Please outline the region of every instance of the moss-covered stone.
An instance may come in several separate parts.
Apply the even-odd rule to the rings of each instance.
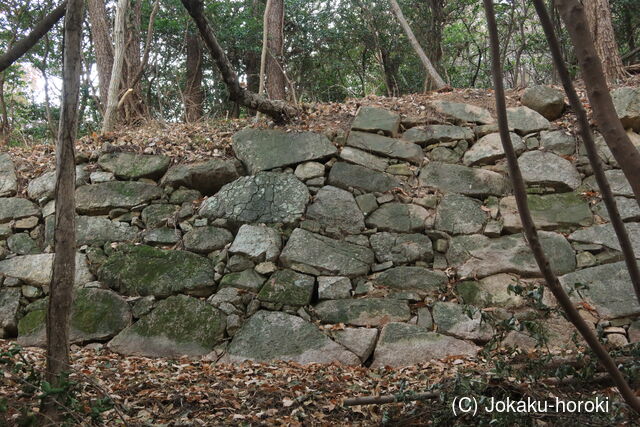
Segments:
[[[273,274],[260,291],[257,298],[261,301],[282,305],[297,306],[301,306],[309,304],[313,294],[315,281],[314,277],[298,273],[292,270],[280,270]]]
[[[153,204],[144,208],[141,214],[141,217],[147,228],[154,228],[163,226],[167,224],[168,219],[173,218],[176,214],[179,208],[177,205],[169,204]]]
[[[384,324],[388,322],[399,322],[408,321],[410,317],[410,311],[406,301],[377,298],[366,298],[364,299],[358,299],[330,300],[321,302],[314,307],[316,313],[322,322],[327,323],[343,323],[358,326],[375,326]]]
[[[151,184],[139,182],[111,181],[102,183],[81,186],[76,191],[76,207],[78,212],[94,215],[103,214],[107,214],[111,210],[115,208],[130,208],[150,201],[162,197],[162,192],[160,187]]]
[[[102,169],[112,172],[118,178],[128,180],[133,180],[141,178],[159,179],[165,173],[169,166],[170,161],[169,157],[158,155],[145,155],[121,152],[123,153],[108,153],[104,154],[99,158],[98,163]]]

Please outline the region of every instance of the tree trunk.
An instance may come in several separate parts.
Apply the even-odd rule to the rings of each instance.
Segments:
[[[269,99],[284,100],[286,96],[285,89],[286,85],[286,81],[283,70],[283,57],[284,37],[283,33],[284,21],[284,0],[269,0],[270,5],[265,11],[266,35],[266,46],[262,46],[266,51],[266,62],[265,66],[266,82],[266,89]]]
[[[535,259],[549,289],[553,294],[566,315],[567,319],[573,324],[603,365],[626,401],[636,412],[640,412],[640,401],[631,389],[614,361],[600,342],[593,330],[581,316],[559,281],[552,269],[542,247],[528,204],[526,189],[511,140],[507,118],[506,101],[503,84],[503,76],[500,59],[499,39],[493,3],[493,0],[483,0],[488,24],[492,57],[492,74],[495,92],[496,106],[500,135],[507,162],[517,204],[525,235]]]
[[[217,66],[229,92],[230,99],[235,101],[248,108],[257,110],[272,117],[275,122],[281,123],[290,120],[296,116],[299,112],[297,108],[283,101],[275,100],[271,100],[246,90],[241,87],[236,74],[231,65],[224,51],[218,42],[214,34],[208,21],[203,13],[203,0],[181,0],[184,7],[185,7],[196,24],[205,43]]]
[[[632,189],[640,207],[640,153],[631,142],[616,114],[615,108],[608,88],[602,65],[595,48],[591,34],[586,23],[584,8],[578,0],[557,0],[558,8],[575,47],[575,53],[579,62],[595,121],[614,157],[620,166]]]
[[[140,46],[140,33],[142,2],[138,0],[132,3],[132,7],[127,14],[127,18],[125,26],[125,35],[124,62],[120,94],[127,93],[126,98],[121,94],[119,103],[123,108],[118,108],[125,123],[132,123],[137,121],[146,116],[146,109],[142,98],[140,84],[137,78],[138,71],[142,68]]]
[[[413,48],[420,59],[427,74],[433,82],[434,88],[438,90],[447,86],[434,67],[431,62],[427,57],[406,20],[396,0],[390,0],[392,10],[401,25],[409,40]]]
[[[46,325],[47,355],[47,364],[46,379],[54,387],[59,387],[70,367],[69,358],[69,318],[71,309],[75,272],[76,241],[75,236],[75,162],[74,145],[76,137],[81,57],[82,24],[83,16],[83,0],[69,0],[66,13],[64,39],[63,80],[60,123],[56,151],[56,175],[55,198],[56,206],[54,236],[54,258]],[[45,400],[44,414],[55,423],[60,421],[62,409],[52,400]]]
[[[103,113],[106,108],[108,99],[108,93],[113,65],[113,48],[104,0],[88,0],[88,11],[90,26],[97,66],[100,98],[101,103],[100,108]]]
[[[202,80],[203,76],[202,61],[202,47],[199,34],[188,31],[186,39],[186,50],[187,54],[185,87],[183,93],[185,112],[185,122],[196,122],[202,118],[203,110],[203,101],[204,95],[202,89]]]
[[[30,33],[20,40],[11,45],[7,52],[0,56],[0,73],[2,72],[33,47],[65,14],[67,2],[66,0],[40,21],[39,21]]]
[[[626,76],[626,72],[622,63],[612,24],[611,10],[609,0],[591,0],[583,2],[587,20],[594,42],[596,51],[601,61],[608,82],[613,83]]]
[[[112,132],[115,126],[119,96],[119,89],[122,79],[123,65],[124,67],[125,43],[124,36],[127,12],[129,0],[118,0],[113,35],[114,33],[114,59],[108,92],[107,106],[105,110],[102,133]]]

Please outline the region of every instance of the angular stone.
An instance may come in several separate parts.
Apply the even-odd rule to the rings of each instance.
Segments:
[[[420,146],[412,143],[397,139],[370,133],[351,131],[347,140],[347,145],[353,147],[369,152],[377,153],[376,154],[408,161],[419,164],[422,162],[424,155]]]
[[[0,197],[12,196],[16,194],[17,190],[17,178],[15,172],[15,168],[12,160],[9,154],[5,153],[0,153]]]
[[[350,280],[348,277],[336,276],[318,276],[318,297],[320,300],[337,299],[347,299],[351,297],[352,285]]]
[[[372,368],[378,368],[386,366],[398,367],[409,366],[455,356],[466,357],[474,357],[479,352],[480,348],[470,342],[428,331],[422,327],[401,323],[389,323],[383,328],[374,353]]]
[[[20,255],[34,254],[40,252],[40,251],[35,241],[26,233],[17,233],[7,238],[7,245],[10,251],[13,253]]]
[[[400,116],[387,110],[373,107],[363,106],[358,111],[352,125],[352,130],[376,133],[380,131],[386,135],[394,137],[397,136],[400,122]]]
[[[275,360],[291,361],[302,364],[339,362],[348,365],[359,365],[360,361],[357,356],[331,340],[326,336],[314,325],[296,316],[280,312],[259,311],[246,322],[234,336],[228,348],[220,363],[240,363],[245,361],[268,362]]]
[[[220,289],[230,287],[246,290],[255,293],[259,292],[265,282],[265,278],[256,272],[252,268],[237,272],[228,274],[223,277],[220,282]]]
[[[19,288],[0,288],[0,339],[15,337],[18,331],[18,317],[20,305],[21,292]]]
[[[371,265],[374,261],[373,252],[368,248],[342,241],[332,239],[297,228],[292,233],[280,256],[280,263],[286,267],[292,267],[298,264],[309,266],[316,271],[318,275],[341,275],[352,277],[367,274]]]
[[[622,87],[612,91],[612,98],[617,114],[625,128],[631,128],[640,133],[640,88],[628,87]]]
[[[502,195],[509,191],[510,187],[509,181],[503,176],[495,172],[458,165],[452,165],[436,162],[431,162],[422,169],[419,178],[421,184],[428,187],[434,188],[443,192],[453,192],[475,197],[485,197],[489,195]]]
[[[402,138],[406,141],[418,144],[424,147],[430,145],[441,142],[448,142],[462,140],[472,140],[474,135],[470,128],[464,127],[448,125],[434,125],[429,125],[422,127],[414,127],[403,133]]]
[[[508,108],[507,113],[509,128],[514,130],[518,134],[523,135],[544,130],[549,129],[550,125],[549,121],[537,112],[527,107],[515,107],[513,108]]]
[[[616,196],[634,197],[630,184],[621,170],[617,169],[605,171],[605,176],[615,197]],[[598,187],[594,176],[587,177],[584,182],[585,186],[594,190],[599,191],[599,187]]]
[[[540,140],[540,144],[543,149],[553,152],[559,155],[573,155],[576,150],[576,140],[568,131],[557,130],[559,131],[542,132]]]
[[[640,221],[640,208],[635,199],[619,196],[614,197],[618,210],[623,221]],[[594,208],[595,213],[604,219],[609,220],[609,214],[603,201],[599,201]]]
[[[574,301],[580,301],[584,300],[596,310],[601,317],[607,319],[640,315],[640,305],[634,295],[633,286],[624,261],[588,268],[567,274],[559,278],[561,282]]]
[[[377,329],[369,328],[346,328],[342,330],[335,331],[333,335],[336,342],[337,342],[358,356],[361,361],[365,362],[373,352],[378,334]]]
[[[499,273],[515,273],[523,276],[540,277],[540,271],[527,243],[521,233],[492,239],[481,235],[464,235],[454,237],[446,254],[449,264],[457,269],[457,274],[461,279],[470,278],[481,278]],[[539,233],[542,246],[550,262],[552,269],[558,274],[564,274],[575,270],[576,264],[575,254],[569,242],[560,234],[543,231]]]
[[[159,203],[161,204],[152,204],[146,207],[142,210],[141,217],[147,228],[153,228],[165,226],[169,220],[175,218],[179,207],[171,204]]]
[[[531,330],[526,329],[522,332],[516,331],[510,331],[500,345],[518,349],[529,352],[536,348],[542,346],[552,351],[559,351],[570,350],[574,352],[578,350],[574,342],[576,339],[580,345],[587,345],[584,341],[573,325],[561,316],[551,316],[535,323],[535,327]]]
[[[386,170],[389,164],[388,160],[359,149],[347,146],[342,149],[340,154],[340,158],[349,162],[371,169],[382,172]]]
[[[132,242],[137,238],[139,229],[124,222],[113,221],[105,217],[85,216],[76,216],[76,243],[79,245],[102,245],[108,242]],[[52,245],[54,236],[55,216],[48,216],[45,222],[45,245]]]
[[[292,270],[287,269],[285,270],[279,270],[270,277],[261,289],[257,296],[260,301],[281,305],[294,306],[303,306],[310,303],[315,287],[315,277],[301,274]]]
[[[91,215],[108,214],[111,209],[118,208],[124,208],[128,209],[141,204],[149,202],[162,196],[162,189],[156,185],[140,182],[112,181],[104,183],[85,185],[76,189],[76,209],[78,213]]]
[[[376,283],[397,290],[414,290],[426,293],[431,293],[436,291],[449,280],[444,272],[430,270],[422,267],[408,266],[400,266],[382,272],[375,280]]]
[[[249,172],[253,174],[263,171],[313,160],[320,160],[332,156],[337,150],[324,135],[308,132],[295,133],[269,129],[245,128],[233,136],[232,146],[237,158],[241,160]]]
[[[568,237],[570,241],[592,244],[599,244],[618,251],[622,251],[615,232],[611,224],[600,224],[575,231]],[[640,260],[640,223],[636,222],[624,224],[636,257]]]
[[[170,157],[159,155],[149,155],[121,152],[119,153],[108,153],[104,154],[98,159],[98,163],[101,168],[114,174],[117,178],[127,180],[135,180],[141,178],[160,179],[168,169],[170,162]]]
[[[206,162],[190,164],[183,164],[172,166],[163,177],[161,181],[162,185],[177,188],[182,186],[200,191],[203,195],[213,195],[226,184],[235,180],[244,173],[241,163],[237,160],[212,159]]]
[[[27,187],[27,193],[30,199],[38,201],[52,199],[54,195],[56,178],[56,170],[45,173],[39,177],[30,181]],[[83,185],[88,181],[89,175],[84,169],[84,165],[78,165],[76,168],[76,187]]]
[[[130,325],[132,318],[131,309],[124,298],[109,290],[92,288],[75,289],[69,324],[69,339],[71,343],[83,343],[108,340]],[[20,320],[18,327],[19,331],[18,342],[24,346],[46,346],[46,337],[45,333],[47,299],[40,308],[31,311]]]
[[[518,308],[525,305],[526,301],[520,296],[509,291],[510,287],[521,286],[517,276],[503,273],[486,277],[478,281],[464,281],[459,283],[456,287],[456,291],[461,297],[465,304],[469,304],[484,308],[485,307]]]
[[[574,166],[567,160],[555,154],[541,151],[529,151],[521,155],[518,160],[522,175],[527,185],[531,186],[550,187],[557,191],[572,191],[579,187],[581,183],[580,175]]]
[[[488,124],[495,122],[495,120],[489,111],[481,107],[460,103],[441,100],[437,100],[432,103],[436,110],[456,123],[459,124],[467,122],[471,123]]]
[[[40,210],[36,204],[25,198],[13,197],[8,198],[0,198],[0,223],[4,223],[23,218],[34,216],[40,216]]]
[[[235,254],[239,253],[247,256],[256,261],[275,261],[278,257],[280,253],[282,245],[280,234],[275,229],[264,226],[257,226],[245,224],[241,226],[229,250],[230,253]]]
[[[472,146],[463,156],[463,163],[468,166],[485,165],[495,163],[496,161],[505,157],[505,155],[499,133],[492,133],[484,136],[475,143]],[[520,137],[514,133],[510,133],[512,144],[517,154],[522,153],[526,148],[524,143]]]
[[[181,235],[180,231],[174,228],[164,227],[152,229],[145,230],[142,234],[143,238],[143,243],[151,245],[175,245],[180,241]]]
[[[434,323],[440,333],[453,336],[457,338],[483,342],[489,341],[495,332],[494,328],[487,323],[482,318],[481,312],[476,307],[468,305],[463,305],[452,302],[443,302],[439,301],[434,304],[432,311]]]
[[[0,261],[0,274],[17,279],[27,284],[35,286],[49,286],[51,279],[54,253],[48,254],[41,254],[17,256],[6,260]],[[90,272],[88,268],[86,256],[82,254],[76,254],[75,286],[81,286],[94,280],[93,276]]]
[[[474,199],[458,194],[451,193],[444,196],[438,206],[435,223],[435,229],[446,232],[453,235],[458,234],[469,234],[480,233],[488,219],[486,214],[481,208],[480,202]]]
[[[370,237],[370,244],[375,253],[377,261],[381,263],[391,261],[395,264],[403,264],[412,263],[416,261],[423,261],[430,262],[433,258],[433,248],[431,240],[426,236],[422,234],[401,234],[382,232],[374,234]]]
[[[301,180],[304,181],[315,178],[319,177],[323,177],[325,172],[325,166],[321,163],[310,161],[298,165],[295,170],[294,174]]]
[[[400,183],[394,178],[384,173],[372,170],[358,165],[354,165],[344,162],[337,162],[331,169],[328,180],[328,184],[347,190],[351,188],[357,189],[366,192],[384,192],[392,190],[395,187],[399,187]]]
[[[565,107],[564,100],[564,93],[548,86],[537,85],[529,87],[525,90],[522,96],[521,101],[523,105],[535,111],[544,117],[549,120],[555,120],[561,116]]]
[[[306,186],[293,175],[273,172],[262,172],[257,175],[242,177],[222,187],[216,195],[204,201],[199,211],[200,215],[211,219],[224,218],[241,223],[291,223],[297,221],[302,215],[309,200],[309,192]]]
[[[349,299],[331,300],[323,301],[316,305],[314,309],[319,319],[324,323],[328,323],[332,324],[343,323],[355,326],[377,326],[396,321],[403,322],[409,320],[411,316],[409,307],[405,301],[393,299],[371,298],[365,298],[363,299]]]
[[[364,216],[360,210],[352,194],[345,190],[331,186],[325,186],[320,189],[316,195],[313,202],[308,207],[305,216],[308,219],[316,220],[322,226],[328,228],[336,229],[346,233],[358,233],[365,227]]]
[[[206,226],[204,227],[195,227],[184,235],[183,240],[185,249],[193,252],[206,254],[216,250],[224,248],[225,246],[233,241],[233,237],[232,233],[225,229],[211,226]]]
[[[369,216],[365,222],[368,227],[375,228],[384,231],[398,232],[403,233],[415,231],[424,231],[429,212],[426,209],[418,205],[398,203],[386,203],[380,207]]]
[[[195,357],[202,356],[210,352],[223,340],[226,323],[226,317],[222,312],[203,301],[183,295],[176,295],[159,302],[156,308],[137,322],[120,333],[108,344],[109,349],[120,354],[153,357],[179,357],[184,356]]]
[[[143,296],[152,295],[160,298],[179,293],[186,293],[198,296],[207,296],[215,290],[214,271],[211,262],[206,258],[186,251],[166,250],[145,246],[122,245],[107,260],[101,267],[98,273],[100,281],[122,294],[130,296]]]
[[[192,202],[202,197],[202,194],[197,190],[183,188],[172,192],[169,201],[171,204],[180,205],[187,202]]]
[[[548,230],[560,229],[565,230],[572,229],[593,224],[593,216],[589,207],[589,203],[578,194],[573,192],[542,195],[527,195],[529,209],[536,225],[539,229]],[[500,212],[502,216],[504,228],[510,232],[518,232],[522,230],[522,225],[514,196],[508,196],[500,200]]]

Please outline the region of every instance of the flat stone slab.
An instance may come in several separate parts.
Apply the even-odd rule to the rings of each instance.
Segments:
[[[520,107],[507,108],[507,113],[509,128],[514,130],[517,133],[521,135],[525,135],[543,130],[549,129],[550,125],[549,121],[539,113],[525,106]]]
[[[202,216],[213,219],[224,218],[241,223],[291,223],[297,221],[303,214],[310,197],[307,187],[292,174],[269,172],[262,172],[254,176],[244,176],[222,187],[216,195],[204,201],[199,211]]]
[[[134,180],[142,178],[158,179],[162,177],[169,167],[170,161],[170,157],[159,155],[148,155],[122,152],[120,153],[107,153],[102,155],[98,160],[98,164],[101,168],[114,174],[116,178],[127,180]]]
[[[571,191],[577,189],[581,183],[581,177],[574,165],[567,160],[553,153],[541,151],[529,151],[521,155],[518,160],[519,165],[525,182],[528,186],[547,187],[551,188],[557,191]]]
[[[474,136],[472,130],[466,127],[455,126],[451,125],[439,125],[429,125],[422,127],[415,127],[410,129],[403,133],[402,138],[403,140],[417,144],[424,147],[430,145],[442,142],[448,142],[462,140],[472,140]]]
[[[492,239],[483,235],[464,235],[453,237],[446,255],[450,265],[456,268],[458,277],[462,279],[471,278],[481,278],[499,273],[514,273],[529,277],[540,277],[540,271],[527,243],[521,233]],[[564,274],[575,270],[576,266],[575,254],[569,242],[560,234],[542,231],[538,233],[544,250],[550,262],[552,269],[558,274]]]
[[[171,167],[163,177],[161,181],[162,185],[178,188],[181,186],[197,190],[205,195],[212,195],[225,185],[235,180],[245,173],[239,160],[235,160],[212,159],[208,161],[190,164],[179,164]]]
[[[490,124],[496,121],[492,116],[490,112],[484,108],[467,104],[440,100],[432,102],[432,104],[436,110],[450,119],[457,124],[466,123]]]
[[[291,361],[302,364],[317,363],[330,363],[337,362],[348,365],[360,365],[360,359],[353,353],[331,340],[314,325],[296,316],[280,312],[257,311],[241,328],[235,335],[220,363],[240,363],[245,361],[266,362],[277,360]]]
[[[372,368],[378,368],[386,366],[397,367],[410,366],[435,360],[454,356],[467,357],[475,357],[481,348],[469,342],[437,333],[428,331],[420,326],[394,322],[388,324],[383,328],[376,348],[374,352]]]
[[[40,210],[36,204],[27,199],[18,197],[11,197],[9,198],[0,198],[0,223],[10,222],[10,221],[33,216],[40,216]]]
[[[367,168],[359,165],[355,165],[344,162],[338,162],[332,166],[329,174],[328,183],[333,186],[348,190],[352,188],[368,192],[385,192],[400,186],[400,183],[394,178],[384,173]]]
[[[502,196],[510,190],[510,183],[505,177],[498,173],[482,169],[468,167],[460,165],[455,165],[436,162],[431,162],[423,168],[420,173],[419,180],[422,185],[436,189],[446,193],[451,192],[476,197],[485,197],[489,195]]]
[[[312,160],[320,160],[333,155],[338,151],[324,135],[308,132],[295,133],[269,129],[262,129],[246,128],[236,133],[233,137],[232,146],[237,158],[241,160],[249,172],[253,174],[263,171],[301,163]]]
[[[463,157],[463,163],[468,166],[486,165],[494,163],[498,160],[505,158],[505,154],[499,133],[492,133],[482,137],[467,150]],[[510,133],[511,142],[517,154],[522,153],[526,148],[524,143],[520,137],[514,133]]]
[[[116,335],[131,324],[132,316],[130,306],[123,297],[109,290],[92,288],[75,290],[71,311],[69,327],[69,338],[71,343],[84,343],[94,341],[105,341]],[[19,322],[19,331],[18,342],[24,346],[46,346],[46,337],[45,330],[48,298],[41,301],[40,307],[27,313]]]
[[[614,198],[620,214],[623,221],[640,221],[640,207],[635,199],[621,196],[615,196]],[[604,219],[609,220],[609,214],[603,201],[600,201],[595,205],[594,212]]]
[[[397,139],[370,133],[351,131],[347,140],[347,145],[353,147],[376,154],[408,161],[419,164],[423,161],[424,154],[420,146],[412,143]]]
[[[593,225],[593,216],[587,201],[574,192],[543,195],[527,195],[529,209],[536,225],[539,229],[548,230],[560,229],[564,230]],[[514,196],[508,196],[500,200],[500,212],[502,216],[504,228],[510,232],[518,232],[523,229]]]
[[[183,356],[194,357],[204,356],[209,353],[223,340],[226,326],[226,316],[220,311],[204,301],[183,295],[176,295],[159,302],[155,309],[135,323],[118,334],[108,345],[109,349],[120,354],[150,357],[179,357]]]
[[[364,216],[358,206],[352,193],[336,187],[330,186],[323,186],[315,196],[314,200],[308,207],[305,216],[306,219],[310,219],[318,221],[320,225],[347,233],[358,233],[365,228]]]
[[[582,243],[599,244],[615,250],[621,250],[616,234],[611,224],[602,224],[598,225],[594,225],[590,227],[578,230],[569,235],[569,240]],[[624,224],[636,257],[640,259],[640,223],[636,222],[633,222]]]
[[[422,267],[412,266],[400,266],[386,270],[378,275],[374,280],[378,284],[394,289],[401,290],[413,290],[425,293],[431,293],[436,291],[443,285],[449,281],[446,274],[440,271],[434,271]]]
[[[78,213],[94,215],[107,214],[111,210],[115,208],[124,208],[129,209],[135,206],[147,203],[162,196],[162,192],[161,188],[155,185],[136,181],[132,182],[122,181],[112,181],[103,183],[86,185],[77,188],[75,196],[76,200],[76,209]]]
[[[575,302],[584,300],[597,310],[599,315],[606,319],[640,315],[640,305],[635,297],[633,286],[624,261],[588,268],[561,276],[560,281],[567,291],[574,290],[570,295]]]
[[[293,231],[280,256],[280,263],[286,267],[293,268],[297,265],[302,265],[310,267],[315,275],[341,275],[352,277],[368,274],[370,266],[374,261],[374,255],[372,249],[350,243],[333,239],[298,228]]]
[[[136,239],[139,233],[139,229],[125,222],[113,221],[105,217],[85,216],[76,216],[76,245],[102,245],[108,242],[131,242]],[[45,245],[52,245],[54,236],[55,216],[51,215],[45,219]]]
[[[48,254],[40,254],[17,256],[6,260],[0,261],[0,273],[8,277],[16,278],[27,284],[40,287],[49,285],[51,281],[54,254],[50,253]],[[89,271],[87,263],[86,256],[82,254],[76,254],[75,286],[81,286],[94,280],[93,275]]]
[[[387,231],[404,233],[408,232],[423,231],[426,225],[426,221],[429,216],[429,212],[424,208],[418,205],[398,203],[385,203],[367,217],[365,221],[367,227],[376,228],[382,231]]]
[[[54,170],[45,173],[29,182],[27,188],[27,193],[30,199],[37,201],[53,199],[56,181],[56,171]],[[84,165],[79,165],[75,167],[76,175],[76,187],[80,186],[87,183],[89,179],[89,173],[84,170]]]
[[[394,137],[397,135],[400,123],[400,116],[397,114],[384,109],[373,107],[363,106],[358,111],[352,125],[352,130],[377,133],[379,131],[383,132],[386,135]]]
[[[377,261],[381,263],[391,261],[395,264],[401,264],[410,263],[421,260],[430,262],[433,258],[433,246],[431,240],[423,234],[414,233],[412,234],[401,234],[395,233],[381,232],[372,235],[369,240],[372,248],[375,253]]]
[[[630,184],[622,171],[618,169],[606,170],[605,175],[615,197],[616,196],[634,197]],[[584,180],[585,186],[596,191],[600,191],[593,175]]]
[[[136,246],[130,245],[123,245],[107,259],[98,272],[100,281],[122,294],[130,296],[144,296],[151,295],[162,298],[179,293],[187,293],[197,296],[207,296],[215,291],[214,271],[211,261],[204,257],[187,251],[165,250],[143,245]]]
[[[254,260],[259,262],[266,261],[276,261],[280,253],[282,246],[282,239],[277,230],[269,227],[244,224],[240,228],[229,250],[230,254],[240,254],[245,255]]]
[[[383,325],[389,322],[404,322],[410,319],[411,315],[408,304],[404,301],[391,299],[375,298],[365,298],[363,299],[346,299],[322,301],[314,307],[315,312],[321,322],[333,324],[342,323],[355,326],[376,326]]]
[[[340,153],[340,157],[341,159],[369,169],[384,172],[389,165],[388,159],[380,157],[365,151],[352,147],[347,146],[342,149]]]
[[[15,172],[15,168],[12,160],[9,154],[4,153],[0,153],[0,197],[12,196],[16,194],[17,190],[17,178]]]
[[[481,204],[478,200],[454,193],[451,193],[444,196],[438,205],[435,223],[435,229],[446,232],[453,235],[460,234],[470,234],[481,233],[487,221],[487,214],[481,209]]]
[[[233,234],[229,231],[223,228],[208,226],[202,227],[195,227],[184,235],[183,238],[185,249],[192,252],[207,254],[213,251],[223,248],[234,240]]]

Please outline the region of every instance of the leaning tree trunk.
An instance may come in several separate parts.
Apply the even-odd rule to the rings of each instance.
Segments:
[[[59,386],[64,379],[63,375],[70,370],[69,353],[69,319],[72,301],[72,291],[74,286],[76,245],[75,234],[75,163],[74,146],[77,129],[77,119],[80,79],[83,0],[69,0],[66,13],[64,36],[63,83],[59,130],[56,148],[56,167],[54,248],[55,252],[46,323],[47,363],[46,379],[54,388]],[[45,400],[44,414],[55,423],[60,421],[62,408],[51,399]]]
[[[611,11],[609,0],[589,0],[582,3],[584,4],[587,21],[594,41],[596,51],[602,63],[605,74],[608,82],[615,82],[623,78],[627,75],[623,65],[613,29]]]
[[[526,238],[536,261],[549,289],[553,294],[566,315],[567,319],[574,325],[609,374],[627,403],[636,411],[640,413],[640,401],[631,389],[614,361],[600,342],[594,332],[582,317],[565,291],[551,267],[542,247],[529,207],[525,185],[510,136],[506,108],[506,101],[503,84],[503,74],[500,59],[499,39],[494,9],[493,0],[483,0],[487,19],[492,57],[492,74],[495,92],[496,106],[500,136],[507,160],[509,173],[513,186],[515,198]]]
[[[270,0],[270,5],[265,11],[266,37],[266,45],[262,48],[266,50],[265,72],[266,78],[266,91],[270,99],[280,100],[284,100],[286,96],[285,90],[286,82],[283,66],[283,58],[284,36],[283,30],[284,24],[284,0]]]
[[[125,42],[124,37],[127,11],[129,0],[118,0],[113,34],[114,44],[114,59],[108,91],[108,98],[103,123],[102,133],[112,132],[115,126],[119,96],[119,90],[123,72],[125,49]]]
[[[185,121],[188,123],[197,121],[202,118],[203,108],[203,100],[204,96],[202,88],[203,69],[202,66],[202,47],[199,35],[188,31],[186,39],[186,50],[187,54],[186,63],[186,76],[185,87],[183,93],[185,113]]]
[[[104,0],[88,0],[87,4],[90,27],[97,67],[100,99],[101,104],[100,108],[103,114],[106,108],[108,100],[108,93],[113,65],[113,49],[106,10]]]

